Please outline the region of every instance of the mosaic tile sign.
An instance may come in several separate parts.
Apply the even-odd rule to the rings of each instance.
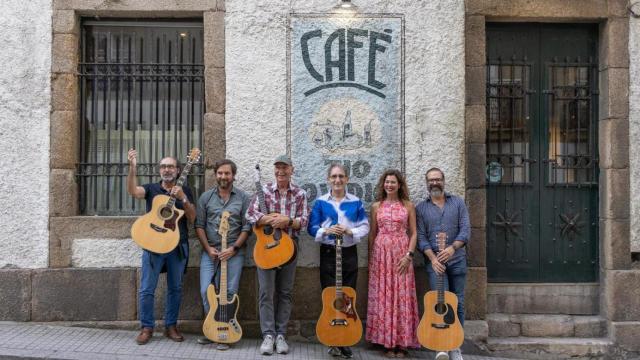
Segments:
[[[311,201],[328,191],[326,171],[330,163],[339,162],[345,165],[350,177],[348,191],[370,204],[374,198],[374,190],[378,177],[387,168],[403,169],[403,133],[404,129],[403,96],[403,19],[399,16],[369,16],[365,15],[353,17],[298,15],[292,15],[290,19],[289,44],[289,97],[288,148],[295,166],[294,181],[306,189]]]

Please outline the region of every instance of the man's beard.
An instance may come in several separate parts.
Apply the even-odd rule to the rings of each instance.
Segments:
[[[217,183],[220,188],[224,189],[228,189],[231,184],[232,183],[228,180],[217,179]]]
[[[174,174],[172,175],[162,175],[161,177],[162,181],[169,183],[174,182],[176,179],[176,175]]]
[[[437,185],[433,185],[429,186],[429,191],[432,196],[438,197],[442,196],[443,192],[443,190],[441,186]]]

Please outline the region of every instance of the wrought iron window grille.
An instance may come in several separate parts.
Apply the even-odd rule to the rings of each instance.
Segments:
[[[158,164],[162,157],[175,156],[183,163],[192,147],[202,148],[203,118],[205,112],[204,89],[203,28],[201,20],[159,21],[129,21],[86,21],[82,23],[80,57],[78,72],[80,96],[79,162],[77,166],[80,213],[84,215],[136,215],[145,212],[144,200],[134,200],[126,191],[126,177],[128,173],[127,153],[130,147],[138,150],[138,184],[160,181]],[[204,169],[200,163],[193,167],[188,183],[196,197],[204,188]]]

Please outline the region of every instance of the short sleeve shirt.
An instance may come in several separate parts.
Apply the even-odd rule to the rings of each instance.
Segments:
[[[143,184],[143,188],[145,189],[146,211],[148,212],[152,209],[153,198],[157,195],[165,195],[169,196],[169,192],[162,187],[160,182],[156,183]],[[179,220],[178,224],[180,233],[180,242],[188,242],[188,228],[186,216],[184,216]],[[183,191],[189,200],[193,204],[194,202],[193,197],[190,188],[184,184]],[[184,203],[180,200],[176,199],[175,206],[178,209],[184,210]]]

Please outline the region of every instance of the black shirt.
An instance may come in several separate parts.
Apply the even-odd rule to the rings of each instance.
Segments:
[[[169,191],[165,190],[162,186],[160,182],[156,183],[143,184],[143,188],[145,189],[146,211],[148,212],[152,209],[153,198],[157,195],[170,195]],[[180,242],[188,242],[188,228],[186,216],[183,216],[179,221],[178,225],[180,233]],[[184,193],[187,197],[189,201],[193,204],[193,197],[191,191],[186,184],[182,188]],[[176,198],[175,207],[182,210],[184,209],[184,205],[182,201]]]

